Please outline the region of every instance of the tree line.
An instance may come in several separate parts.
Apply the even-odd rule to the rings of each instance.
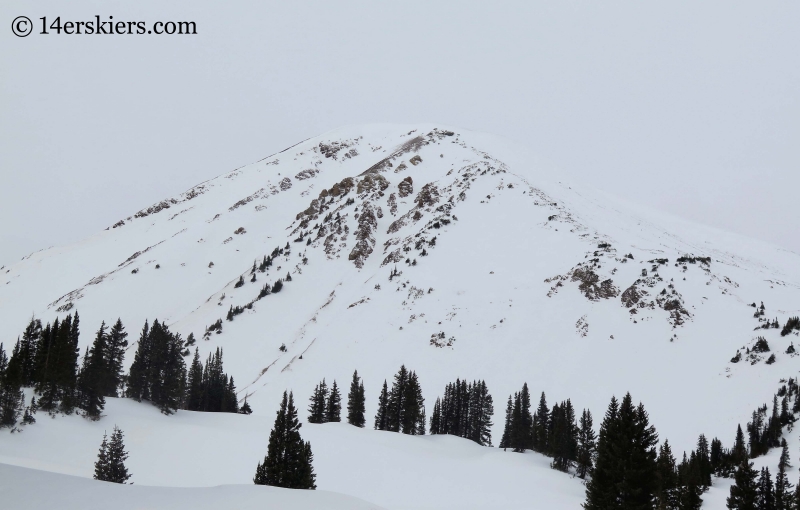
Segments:
[[[15,344],[9,358],[0,343],[0,427],[13,427],[21,417],[24,424],[35,423],[34,414],[40,409],[51,414],[58,412],[70,414],[77,410],[88,419],[96,420],[101,417],[107,397],[126,397],[141,401],[149,401],[167,415],[179,409],[212,412],[252,412],[246,401],[240,409],[233,378],[224,373],[221,348],[209,355],[204,367],[200,362],[198,349],[188,371],[183,357],[190,355],[189,347],[195,343],[193,334],[183,340],[180,334],[172,333],[164,322],[154,320],[151,327],[146,320],[139,336],[133,362],[128,373],[124,374],[124,359],[128,344],[128,335],[121,320],[117,319],[110,328],[102,322],[91,343],[80,357],[78,348],[80,337],[80,318],[77,311],[42,327],[41,320],[33,318]],[[33,388],[34,394],[29,405],[24,405],[22,388]]]

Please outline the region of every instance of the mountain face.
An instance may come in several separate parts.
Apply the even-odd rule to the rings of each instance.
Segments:
[[[40,251],[0,271],[0,337],[10,346],[33,315],[45,322],[79,310],[83,332],[81,353],[102,321],[122,320],[131,336],[126,363],[131,364],[138,334],[145,320],[160,319],[185,338],[193,332],[202,358],[222,347],[226,372],[234,376],[241,401],[246,397],[256,414],[272,415],[285,388],[292,389],[302,405],[322,377],[345,386],[356,368],[365,381],[369,427],[381,386],[403,363],[418,374],[428,408],[455,378],[485,380],[495,400],[494,445],[500,440],[505,399],[526,381],[535,397],[544,390],[550,403],[570,398],[577,409],[591,408],[598,424],[611,396],[628,392],[645,404],[662,438],[668,438],[676,451],[691,449],[700,432],[731,445],[736,428],[777,391],[782,378],[795,377],[800,361],[786,351],[799,334],[765,326],[800,314],[800,255],[634,207],[597,192],[559,181],[557,172],[540,167],[524,148],[491,136],[436,126],[360,126],[340,129],[303,142],[141,210],[79,244]],[[753,351],[758,336],[767,339],[770,352]]]

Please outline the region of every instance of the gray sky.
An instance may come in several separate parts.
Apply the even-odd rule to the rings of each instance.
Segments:
[[[70,2],[5,0],[0,7],[0,266],[35,250],[81,239],[162,198],[182,192],[194,184],[341,125],[371,122],[435,122],[499,134],[526,144],[568,176],[631,200],[800,252],[800,29],[800,2],[481,2],[249,2],[74,0]],[[196,21],[199,35],[39,35],[40,18],[86,21],[98,15],[125,21]],[[10,22],[21,14],[33,19],[37,28],[26,39],[13,36]]]

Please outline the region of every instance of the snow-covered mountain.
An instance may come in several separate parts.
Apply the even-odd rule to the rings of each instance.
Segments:
[[[240,399],[246,397],[265,428],[255,459],[264,453],[269,424],[284,389],[291,389],[302,404],[322,377],[346,386],[355,368],[365,380],[368,416],[374,415],[381,384],[403,364],[417,372],[428,407],[455,378],[484,379],[495,400],[494,443],[500,441],[505,399],[526,382],[535,396],[544,390],[550,403],[570,398],[577,409],[591,408],[598,424],[611,396],[629,392],[647,407],[652,422],[678,453],[692,448],[700,432],[731,445],[737,424],[746,422],[751,411],[771,399],[782,379],[797,375],[800,361],[785,351],[799,336],[761,327],[775,318],[781,325],[800,312],[800,255],[640,208],[566,181],[518,145],[496,137],[447,127],[374,125],[342,128],[303,142],[111,223],[105,231],[74,245],[40,251],[0,271],[0,338],[10,346],[34,314],[45,322],[78,310],[82,321],[81,352],[102,320],[122,319],[132,339],[126,362],[131,364],[137,335],[146,319],[164,320],[174,332],[197,337],[201,358],[223,347],[225,370],[235,377]],[[0,461],[88,476],[92,471],[62,464],[44,450],[25,459],[26,446],[45,437],[29,432],[0,439]],[[164,485],[209,485],[214,480],[166,475],[146,483]],[[769,342],[770,353],[748,353],[759,335]],[[263,286],[284,279],[282,291],[257,298]],[[326,483],[324,469],[318,472],[320,489],[340,490]],[[273,263],[264,272],[251,270],[268,256]],[[220,483],[248,483],[248,479],[220,477]],[[390,508],[389,502],[342,490]],[[225,316],[236,306],[242,311],[230,321]],[[115,403],[104,420],[114,421]],[[162,417],[178,427],[179,417]],[[221,318],[221,331],[208,329]],[[157,459],[142,459],[140,470]],[[730,362],[739,350],[742,361]]]

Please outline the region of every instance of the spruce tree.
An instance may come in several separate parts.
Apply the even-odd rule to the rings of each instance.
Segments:
[[[792,501],[793,494],[792,491],[793,485],[788,481],[787,470],[791,468],[788,445],[784,437],[781,441],[782,451],[778,466],[778,471],[775,482],[775,510],[795,510]]]
[[[759,473],[753,468],[753,464],[745,459],[738,466],[734,476],[734,483],[730,488],[729,496],[727,499],[727,508],[730,510],[758,510],[757,504],[758,500],[759,486],[757,480]]]
[[[340,413],[341,415],[341,396],[336,382],[334,379],[326,405],[325,412],[325,422],[340,422],[341,420]]]
[[[107,347],[104,358],[106,375],[103,387],[103,395],[106,397],[118,397],[118,390],[122,383],[124,358],[128,343],[127,338],[128,334],[125,330],[120,318],[118,319],[108,334]]]
[[[201,410],[201,406],[203,401],[203,367],[200,361],[199,354],[199,348],[196,348],[195,354],[188,373],[187,382],[186,410],[197,411]]]
[[[124,484],[131,476],[125,465],[125,461],[128,457],[123,440],[123,433],[116,425],[109,441],[105,434],[98,455],[98,459],[95,465],[95,470],[94,479],[104,481],[115,483]]]
[[[403,415],[405,408],[405,399],[407,396],[407,390],[409,374],[405,366],[403,364],[398,372],[394,377],[394,380],[390,391],[388,397],[386,430],[400,432],[403,425]]]
[[[388,392],[387,381],[385,380],[383,384],[382,390],[379,396],[378,410],[375,417],[374,426],[374,430],[387,430],[388,424]]]
[[[327,418],[326,411],[326,406],[328,399],[328,395],[329,391],[324,378],[315,388],[310,400],[308,411],[309,412],[308,419],[308,423],[325,423]]]
[[[349,424],[363,428],[365,425],[365,398],[363,382],[359,377],[357,371],[354,371],[353,377],[348,395],[348,403],[347,407],[348,411],[347,420]]]
[[[3,345],[0,343],[0,428],[5,427],[13,427],[17,422],[22,410],[24,396],[19,384],[19,379],[8,373],[8,359],[3,349]]]
[[[142,330],[137,344],[137,348],[134,359],[129,371],[128,381],[126,391],[126,396],[141,402],[143,400],[149,400],[150,396],[149,389],[149,385],[150,339],[148,321],[146,320]]]
[[[292,394],[284,392],[280,409],[277,414],[276,420],[269,437],[268,450],[263,462],[257,466],[254,483],[260,485],[270,485],[279,487],[299,489],[315,489],[315,476],[312,463],[313,459],[310,443],[303,441],[299,433],[301,425],[298,420]]]
[[[580,479],[584,479],[590,474],[593,466],[593,460],[596,449],[596,436],[593,427],[593,421],[591,413],[588,409],[584,409],[579,423],[578,438],[577,465],[577,473]]]
[[[84,411],[86,417],[92,420],[98,420],[105,406],[104,391],[108,378],[107,366],[105,358],[107,350],[107,336],[105,323],[102,322],[91,348],[84,359],[84,367],[80,372],[79,385],[81,393],[81,407]]]
[[[430,424],[429,433],[433,435],[434,434],[440,434],[441,428],[441,403],[439,397],[435,402],[432,415],[430,419]]]
[[[538,452],[543,453],[548,451],[548,434],[550,427],[550,419],[549,410],[547,405],[545,393],[542,392],[538,406],[533,419],[534,427],[532,439],[532,448]]]
[[[511,395],[509,395],[506,411],[504,428],[499,447],[505,449],[511,446],[509,444],[511,432],[511,423],[513,411],[514,404]]]
[[[627,394],[620,405],[613,396],[600,429],[597,459],[593,475],[587,484],[586,499],[583,507],[587,510],[597,510],[611,508],[652,508],[652,502],[656,494],[658,480],[655,448],[658,438],[654,427],[649,424],[649,418],[642,404],[637,407],[633,407],[631,395]]]
[[[757,499],[757,508],[760,510],[775,510],[775,499],[774,488],[769,470],[767,467],[762,467],[758,482]]]
[[[659,449],[659,454],[656,462],[657,466],[658,488],[656,494],[657,495],[656,506],[659,510],[677,510],[680,506],[680,490],[675,458],[674,458],[669,443],[666,439]]]

